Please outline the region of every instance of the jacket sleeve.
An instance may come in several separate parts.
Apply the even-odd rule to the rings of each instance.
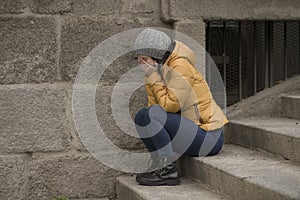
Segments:
[[[145,85],[145,86],[147,94],[148,102],[148,107],[149,107],[155,104],[158,104],[158,102],[157,102],[152,90],[150,85],[148,84]]]
[[[167,80],[163,81],[160,75],[156,72],[152,73],[149,77],[145,77],[145,83],[149,86],[149,90],[153,91],[153,95],[157,101],[158,104],[168,112],[176,113],[181,110],[184,105],[186,98],[189,98],[193,83],[194,79],[193,70],[192,71],[193,66],[184,58],[180,58],[173,62],[169,69]]]

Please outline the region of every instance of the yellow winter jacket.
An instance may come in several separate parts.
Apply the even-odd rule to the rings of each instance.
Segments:
[[[189,119],[206,131],[213,130],[223,127],[228,121],[220,107],[216,103],[213,98],[206,82],[202,75],[194,68],[196,60],[194,52],[184,44],[178,41],[175,41],[176,43],[173,51],[164,64],[161,69],[144,78],[146,90],[148,95],[148,106],[159,104],[166,112],[176,113],[180,112],[181,115]]]

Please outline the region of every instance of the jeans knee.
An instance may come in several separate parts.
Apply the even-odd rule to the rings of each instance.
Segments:
[[[208,155],[209,156],[215,155],[219,153],[222,149],[224,142],[224,136],[222,132],[221,135],[219,137],[217,142],[213,148]]]
[[[140,126],[145,126],[146,124],[145,119],[148,114],[147,115],[147,110],[148,109],[144,108],[140,110],[139,110],[135,116],[134,120],[135,124],[139,125]]]
[[[152,120],[160,121],[162,118],[166,118],[167,117],[166,112],[160,105],[154,105],[150,107],[149,110],[149,115]]]
[[[138,111],[136,115],[134,120],[135,124],[140,126],[144,126],[148,125],[151,121],[151,120],[158,121],[165,121],[167,117],[167,115],[166,113],[161,106],[157,105],[154,105],[148,108],[144,108]]]

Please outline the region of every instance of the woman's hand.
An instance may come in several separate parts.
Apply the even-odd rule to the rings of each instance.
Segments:
[[[151,65],[147,63],[147,62],[142,59],[138,58],[139,65],[141,69],[142,69],[146,76],[150,76],[153,72],[157,71],[157,63],[154,63],[154,65]]]

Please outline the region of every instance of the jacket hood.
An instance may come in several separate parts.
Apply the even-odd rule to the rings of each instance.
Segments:
[[[175,47],[173,51],[169,57],[166,62],[167,65],[170,66],[170,63],[180,58],[184,58],[190,62],[194,67],[196,63],[196,58],[194,52],[187,46],[181,42],[179,41],[175,41],[176,43]]]

